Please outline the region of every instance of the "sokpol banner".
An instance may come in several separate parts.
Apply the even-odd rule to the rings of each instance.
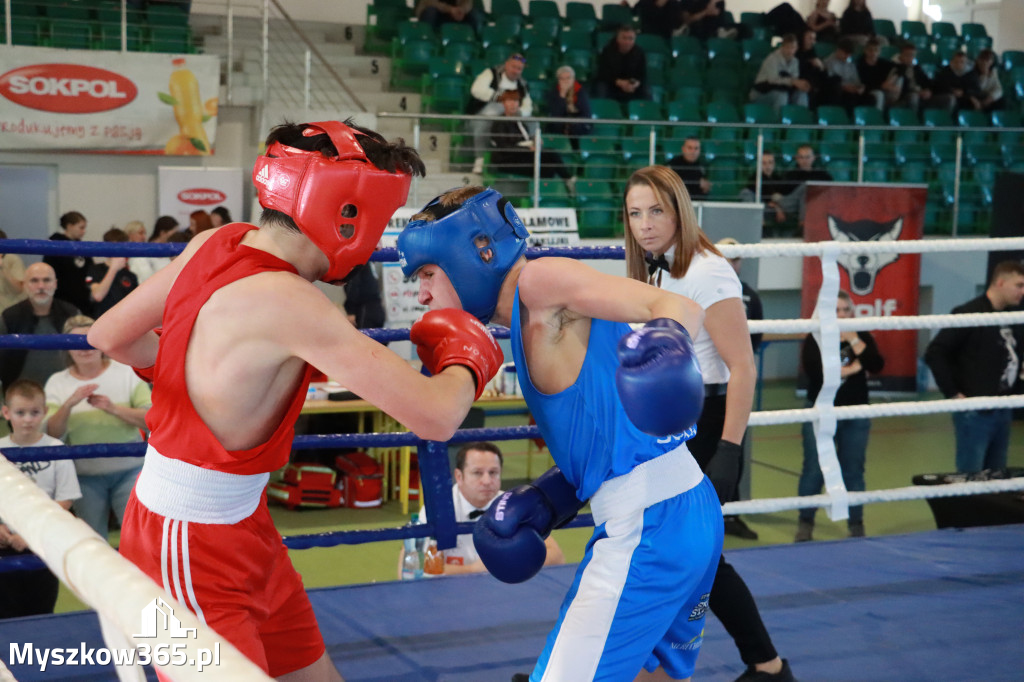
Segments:
[[[922,185],[807,183],[804,237],[806,242],[834,241],[842,243],[872,243],[922,239],[928,187]],[[873,253],[846,253],[838,258],[840,287],[851,295],[857,316],[914,316],[918,314],[921,254]],[[884,330],[871,332],[885,361],[884,369],[877,375],[869,375],[871,390],[912,391],[916,389],[917,363],[917,330]],[[820,258],[804,258],[803,271],[802,317],[809,318],[813,313],[822,279]]]
[[[161,166],[158,170],[158,195],[159,215],[170,215],[177,219],[182,227],[188,227],[191,213],[202,209],[208,213],[219,205],[227,208],[234,222],[243,220],[243,177],[242,168],[169,167]]]
[[[0,150],[65,149],[175,155],[207,155],[212,153],[216,127],[219,63],[216,57],[205,56],[70,50],[29,47],[7,47],[0,51]]]

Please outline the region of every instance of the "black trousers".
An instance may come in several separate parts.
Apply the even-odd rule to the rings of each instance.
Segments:
[[[752,665],[772,660],[778,655],[762,620],[755,601],[743,579],[722,555],[709,599],[709,607],[733,639],[745,664]],[[697,425],[697,435],[687,443],[688,448],[702,469],[707,473],[709,466],[714,466],[713,457],[723,431],[726,400],[725,395],[705,398],[702,414]]]

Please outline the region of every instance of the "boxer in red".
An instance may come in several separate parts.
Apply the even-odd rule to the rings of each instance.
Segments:
[[[115,359],[131,365],[154,384],[153,404],[146,423],[152,433],[144,467],[128,505],[121,537],[121,552],[272,676],[284,680],[341,680],[327,653],[308,599],[267,510],[264,489],[270,474],[288,462],[294,427],[315,367],[397,419],[420,437],[443,441],[449,439],[502,361],[502,351],[481,323],[462,311],[430,312],[414,325],[411,336],[432,376],[424,377],[396,354],[359,332],[311,282],[341,283],[355,266],[367,262],[393,212],[406,202],[412,174],[423,174],[424,165],[412,148],[390,143],[374,132],[338,122],[281,125],[272,130],[252,172],[262,211],[259,227],[237,222],[198,234],[179,257],[98,320],[89,332],[89,342]]]

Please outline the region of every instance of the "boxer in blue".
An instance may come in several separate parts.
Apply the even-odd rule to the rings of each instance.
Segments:
[[[509,326],[520,387],[558,466],[533,483],[502,494],[478,522],[473,540],[487,568],[499,579],[514,583],[535,575],[544,559],[543,537],[572,518],[589,498],[596,528],[530,681],[548,682],[690,679],[701,644],[708,597],[722,546],[722,515],[715,491],[685,447],[703,403],[703,383],[690,340],[700,329],[703,313],[694,301],[635,281],[607,275],[570,258],[539,258],[528,263],[524,255],[528,234],[514,210],[495,190],[470,187],[449,191],[426,206],[399,236],[398,247],[404,274],[419,276],[419,301],[432,309],[461,308],[484,321]],[[645,324],[634,332],[627,323]]]

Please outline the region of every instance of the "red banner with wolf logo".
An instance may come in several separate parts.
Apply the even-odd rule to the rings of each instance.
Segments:
[[[834,241],[841,242],[878,242],[922,239],[927,189],[925,185],[808,184],[807,188],[804,238],[806,242]],[[838,259],[841,289],[850,293],[858,317],[875,316],[915,316],[919,311],[920,254],[872,253],[844,253]],[[917,330],[871,331],[885,360],[884,371],[868,379],[872,390],[895,391],[915,391],[917,371]],[[801,316],[808,319],[813,313],[822,279],[820,258],[815,257],[804,258]]]

